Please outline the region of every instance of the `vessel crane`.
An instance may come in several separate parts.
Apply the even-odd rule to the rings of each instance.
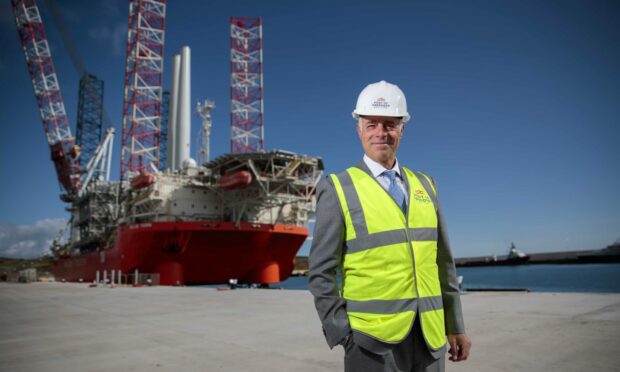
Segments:
[[[61,12],[57,5],[56,0],[44,0],[45,5],[49,12],[54,25],[59,32],[61,39],[73,65],[80,78],[79,84],[75,142],[80,149],[79,163],[82,174],[81,190],[85,187],[85,175],[89,171],[87,165],[95,155],[96,150],[104,138],[103,122],[110,129],[112,126],[103,104],[104,96],[104,81],[87,70],[79,51],[69,29],[65,23]]]
[[[51,155],[56,171],[58,180],[62,188],[69,195],[76,195],[81,188],[79,159],[80,147],[75,145],[75,139],[72,135],[52,57],[41,16],[35,0],[11,0],[15,20],[30,76]]]
[[[200,115],[203,120],[199,138],[200,142],[199,150],[199,158],[200,164],[204,164],[210,161],[210,136],[212,124],[212,120],[210,112],[216,107],[214,102],[207,99],[201,104],[199,101],[196,106],[196,112]]]

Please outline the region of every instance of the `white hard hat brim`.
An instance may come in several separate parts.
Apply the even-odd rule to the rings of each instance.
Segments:
[[[403,124],[409,121],[410,120],[410,116],[411,115],[407,114],[403,116],[390,116],[380,115],[378,116],[393,117],[401,118],[401,123],[403,123]],[[360,116],[364,116],[364,114],[359,114],[355,111],[352,112],[352,117],[358,121]],[[368,115],[371,116],[373,115]]]

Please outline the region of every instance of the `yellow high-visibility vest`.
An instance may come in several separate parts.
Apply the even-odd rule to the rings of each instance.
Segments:
[[[436,261],[438,232],[436,193],[430,180],[426,175],[403,168],[410,187],[407,214],[403,212],[394,200],[375,179],[359,168],[351,167],[344,172],[331,176],[345,220],[346,232],[342,266],[343,279],[341,296],[346,300],[348,318],[352,329],[387,343],[398,343],[406,337],[412,327],[416,314],[419,313],[423,333],[429,347],[434,350],[440,349],[446,342],[443,305]]]

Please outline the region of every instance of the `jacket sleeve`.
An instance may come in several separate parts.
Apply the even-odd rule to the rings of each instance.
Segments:
[[[331,349],[343,340],[351,331],[346,311],[346,302],[340,295],[340,289],[336,277],[337,268],[341,263],[344,238],[344,220],[337,195],[330,178],[328,177],[319,184],[317,191],[316,220],[309,260],[309,289],[313,296],[318,315],[322,324],[327,343]]]
[[[438,202],[437,210],[438,224],[438,241],[437,260],[444,310],[446,334],[456,334],[465,333],[458,281],[456,277],[456,271],[448,237],[447,227],[439,200],[438,194],[436,198]],[[435,190],[437,190],[434,180],[432,180]]]

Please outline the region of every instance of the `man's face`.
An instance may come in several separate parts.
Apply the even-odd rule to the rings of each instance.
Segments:
[[[397,151],[404,127],[400,118],[376,116],[361,116],[357,127],[357,131],[361,141],[365,154],[388,169],[393,167]]]

